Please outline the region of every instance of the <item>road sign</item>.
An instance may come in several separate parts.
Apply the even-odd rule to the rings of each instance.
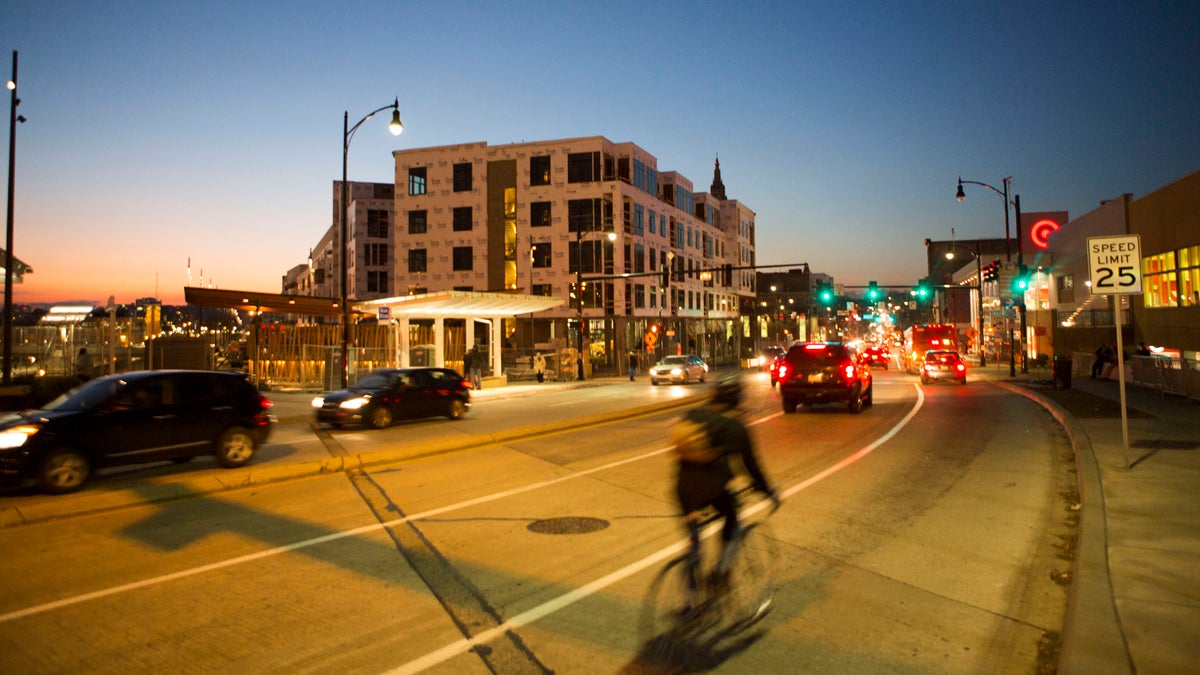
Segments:
[[[1089,262],[1092,295],[1124,294],[1140,294],[1142,290],[1140,243],[1140,235],[1119,235],[1121,236],[1091,237],[1087,238],[1087,255]]]

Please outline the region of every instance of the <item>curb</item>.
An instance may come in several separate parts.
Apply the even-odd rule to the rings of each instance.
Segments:
[[[1132,658],[1118,618],[1108,561],[1107,516],[1098,463],[1090,439],[1081,423],[1055,402],[1027,388],[1001,381],[994,381],[997,386],[1030,399],[1044,408],[1063,426],[1071,441],[1074,452],[1080,501],[1079,539],[1072,571],[1074,578],[1070,588],[1057,672],[1067,675],[1133,674]]]

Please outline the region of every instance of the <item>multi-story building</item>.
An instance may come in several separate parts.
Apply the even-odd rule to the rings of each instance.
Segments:
[[[533,349],[546,344],[576,345],[581,317],[592,364],[618,367],[627,352],[693,351],[716,363],[737,360],[736,345],[749,329],[738,322],[739,298],[754,295],[754,212],[738,201],[727,199],[717,163],[709,193],[696,193],[690,180],[677,172],[660,172],[656,158],[634,143],[615,143],[601,136],[492,146],[484,142],[396,151],[395,240],[392,296],[448,290],[517,292],[570,299],[566,305],[531,317],[504,321],[503,338],[515,348]]]
[[[349,183],[350,219],[347,235],[348,298],[358,301],[450,291],[502,292],[566,298],[562,306],[526,317],[505,319],[498,329],[504,343],[520,354],[577,347],[581,318],[590,365],[621,370],[630,351],[643,363],[667,352],[695,352],[715,363],[735,363],[742,338],[751,336],[751,326],[740,318],[739,304],[755,294],[755,213],[745,205],[726,196],[718,161],[708,192],[696,192],[691,181],[678,172],[660,172],[656,158],[637,145],[590,137],[492,146],[484,142],[395,151],[396,184]],[[337,298],[340,294],[341,182],[334,182],[333,223],[312,251],[308,263],[292,267],[282,278],[283,293]]]

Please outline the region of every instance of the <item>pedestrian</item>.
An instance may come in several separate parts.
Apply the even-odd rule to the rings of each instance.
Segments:
[[[75,367],[77,375],[81,380],[86,381],[90,379],[94,376],[94,364],[92,359],[85,347],[81,347],[76,358]]]
[[[479,351],[477,346],[472,346],[464,359],[473,388],[477,390],[481,390],[482,371],[484,356]]]
[[[628,356],[628,372],[630,381],[634,381],[638,368],[638,359],[636,354],[631,351]]]
[[[544,355],[537,351],[533,359],[533,367],[538,383],[543,383],[544,381],[546,362]]]
[[[1092,368],[1091,379],[1100,379],[1102,375],[1104,367],[1107,361],[1107,356],[1108,348],[1107,344],[1102,343],[1094,353],[1095,359]]]

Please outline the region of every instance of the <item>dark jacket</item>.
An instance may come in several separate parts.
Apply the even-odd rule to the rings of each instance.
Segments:
[[[682,511],[686,513],[703,508],[726,493],[728,484],[734,476],[733,460],[738,457],[753,482],[754,486],[765,493],[770,491],[767,482],[756,460],[748,431],[744,424],[737,419],[735,409],[725,415],[709,406],[705,406],[688,411],[684,418],[704,426],[715,457],[708,461],[693,462],[681,459],[678,465],[676,492]]]

